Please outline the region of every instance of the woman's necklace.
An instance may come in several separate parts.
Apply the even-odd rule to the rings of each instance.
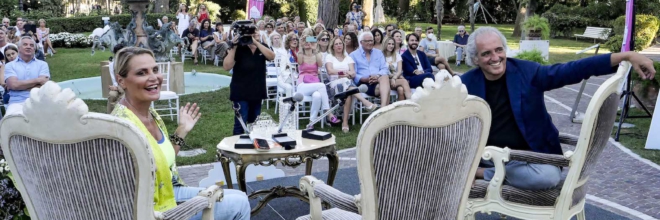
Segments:
[[[149,122],[153,121],[153,117],[148,117],[152,115],[148,113],[146,118],[145,116],[144,118],[145,118],[147,122]],[[132,108],[137,110],[137,108],[131,104],[128,100],[129,99],[124,98],[124,101],[129,104]],[[136,110],[136,116],[141,117],[139,114],[138,115]]]

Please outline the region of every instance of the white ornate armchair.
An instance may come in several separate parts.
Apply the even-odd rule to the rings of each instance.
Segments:
[[[16,186],[20,192],[32,219],[65,219],[70,220],[93,219],[187,219],[203,210],[203,219],[213,219],[214,203],[222,198],[222,189],[214,185],[200,192],[196,197],[166,212],[155,212],[153,207],[155,170],[152,154],[145,136],[131,123],[123,119],[100,113],[89,113],[87,105],[69,89],[62,90],[57,84],[51,81],[37,89],[32,89],[21,114],[8,115],[0,123],[0,137],[2,149],[15,178]]]
[[[463,219],[469,191],[486,142],[491,122],[490,109],[485,101],[475,96],[469,96],[459,77],[451,78],[445,70],[436,75],[437,83],[430,79],[424,81],[424,89],[418,87],[411,100],[400,101],[378,110],[370,116],[362,126],[357,141],[358,175],[360,182],[361,195],[354,196],[345,194],[331,187],[311,176],[305,176],[300,181],[300,189],[308,195],[310,200],[311,214],[297,219]],[[330,203],[334,208],[323,211],[321,205],[322,200]]]
[[[575,150],[566,152],[562,155],[554,155],[524,151],[510,150],[510,155],[498,155],[492,158],[496,169],[495,175],[490,183],[482,180],[476,182],[475,187],[471,190],[466,212],[470,213],[483,212],[497,212],[509,216],[525,219],[569,219],[576,215],[579,220],[585,220],[584,207],[587,188],[586,184],[599,156],[608,143],[616,115],[621,93],[620,88],[626,73],[630,67],[630,63],[622,62],[616,74],[603,83],[598,89],[588,105],[579,138],[560,135],[560,142],[575,146]],[[510,160],[516,160],[542,164],[550,164],[562,167],[568,167],[567,177],[556,188],[536,191],[518,189],[514,187],[502,184],[505,177],[504,168],[504,163]],[[470,215],[468,219],[474,219],[474,215]]]

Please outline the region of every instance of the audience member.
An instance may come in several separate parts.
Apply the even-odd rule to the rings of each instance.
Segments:
[[[367,95],[374,96],[380,96],[381,106],[385,106],[389,104],[390,88],[389,73],[383,53],[379,50],[373,48],[373,35],[369,32],[365,32],[360,35],[360,48],[350,54],[350,57],[355,61],[356,71],[356,76],[354,80],[356,85],[366,84],[368,87]]]
[[[349,32],[344,35],[344,43],[347,54],[351,54],[354,50],[355,52],[359,47],[358,42],[358,38],[356,34],[352,32]]]
[[[49,38],[50,30],[49,28],[46,28],[46,23],[44,19],[40,19],[39,22],[39,28],[37,28],[37,35],[39,42],[42,42],[44,48],[44,52],[49,50],[53,52],[52,53],[56,54],[57,52],[55,51]]]
[[[467,45],[469,36],[466,32],[465,29],[466,28],[462,25],[458,27],[458,32],[454,37],[454,38],[453,42],[456,47],[456,54],[457,52],[456,59],[456,66],[460,66],[462,59],[463,61],[465,49]]]
[[[188,6],[183,3],[179,5],[179,8],[177,12],[176,17],[178,20],[178,34],[183,38],[187,37],[182,33],[189,28],[190,20],[191,20],[190,16],[188,12]]]
[[[466,49],[469,54],[468,64],[474,64],[478,67],[462,75],[461,79],[470,94],[482,98],[489,104],[492,114],[492,121],[486,145],[491,146],[508,147],[512,149],[562,155],[557,129],[545,106],[544,92],[572,84],[576,84],[592,76],[612,74],[621,61],[629,61],[642,79],[653,79],[655,71],[651,60],[635,52],[628,52],[598,55],[566,63],[545,66],[535,62],[515,59],[506,56],[508,46],[505,36],[494,27],[481,27],[469,36]],[[506,177],[504,183],[523,190],[542,190],[557,186],[561,179],[561,168],[553,165],[545,164],[536,164],[520,161],[508,161],[505,166]],[[492,162],[483,160],[475,176],[490,181],[495,171]]]
[[[414,33],[406,36],[406,40],[408,45],[408,49],[401,55],[402,59],[403,75],[408,81],[410,88],[416,88],[422,86],[422,82],[427,78],[435,79],[433,73],[429,60],[423,52],[417,50],[419,43],[419,36]]]
[[[318,70],[323,65],[321,55],[314,51],[315,49],[312,45],[314,39],[307,38],[309,35],[303,35],[303,46],[298,55],[298,71],[299,73],[297,81],[297,92],[302,94],[305,96],[312,96],[312,103],[310,111],[310,121],[316,120],[319,115],[330,109],[330,101],[325,84],[321,82]],[[333,114],[331,113],[326,116],[326,122],[332,124],[337,124],[342,121]],[[314,127],[306,127],[309,129]]]
[[[362,24],[363,24],[363,20],[366,14],[362,9],[360,5],[357,4],[357,2],[352,2],[349,7],[350,11],[346,13],[346,23],[350,23],[355,22],[357,25],[356,29],[361,30]]]
[[[298,36],[295,34],[291,33],[286,36],[285,45],[284,43],[285,48],[289,54],[289,55],[288,59],[290,63],[298,63],[299,42]]]
[[[29,96],[30,91],[32,88],[39,87],[46,83],[50,78],[50,74],[48,65],[46,62],[35,59],[36,43],[31,37],[22,37],[19,46],[19,57],[13,62],[7,63],[5,67],[5,76],[4,80],[9,91],[9,105],[6,111],[9,114],[20,112],[22,112],[22,108],[25,101]]]
[[[394,39],[395,41],[395,50],[398,51],[399,54],[401,54],[407,50],[403,42],[403,38],[405,35],[403,31],[399,30],[395,30],[391,33],[390,37]]]
[[[430,64],[432,65],[436,65],[438,69],[446,69],[450,74],[454,75],[454,74],[449,65],[446,58],[440,55],[440,47],[438,42],[433,33],[433,28],[429,27],[426,31],[426,37],[421,40],[418,50],[424,52],[427,57]]]
[[[214,54],[221,60],[223,60],[227,52],[228,46],[227,41],[228,43],[227,38],[224,32],[224,29],[222,23],[218,22],[217,21],[215,31],[213,34],[213,38],[215,45]]]
[[[3,30],[5,29],[0,29],[0,54],[1,52],[4,58],[4,51],[7,46],[12,46],[17,47],[16,45],[10,42],[8,42],[7,31]]]
[[[209,17],[209,13],[205,4],[200,4],[198,5],[197,16],[197,21],[200,25],[201,24],[203,20],[210,19]]]
[[[389,76],[391,89],[397,91],[398,96],[398,100],[405,100],[411,98],[412,94],[408,81],[403,77],[402,72],[402,59],[400,54],[395,49],[395,40],[392,38],[387,38],[384,42],[382,48],[383,53],[385,57],[389,71]]]
[[[371,32],[374,37],[374,48],[380,49],[382,48],[382,44],[384,37],[383,38],[383,33],[378,28],[374,28],[376,29],[371,30]]]
[[[393,24],[388,24],[385,28],[386,34],[385,32],[385,36],[391,37],[392,36],[392,32],[393,32],[395,28]]]
[[[419,26],[417,26],[416,28],[415,26],[414,33],[421,37],[423,33],[422,32],[422,28]]]
[[[321,32],[325,30],[325,26],[322,24],[318,23],[314,25],[314,29],[313,30],[314,36],[318,36]]]
[[[214,40],[213,33],[214,31],[212,27],[211,22],[208,18],[202,21],[202,23],[201,28],[199,34],[199,39],[202,49],[209,51],[207,50],[216,44],[214,44]]]
[[[347,56],[342,38],[341,37],[337,37],[332,40],[330,48],[330,55],[326,57],[325,65],[328,75],[332,78],[336,78],[338,79],[331,82],[331,86],[337,91],[343,92],[344,91],[355,88],[352,82],[356,75],[355,68],[355,63],[350,56]],[[353,96],[366,106],[366,110],[369,112],[376,110],[379,106],[374,104],[367,100],[360,93],[347,97],[347,98],[344,104],[342,123],[342,130],[345,134],[349,132],[348,120],[349,114],[353,107],[352,100]]]
[[[194,64],[196,65],[198,64],[197,55],[198,57],[197,49],[200,39],[200,32],[199,30],[195,28],[195,20],[191,20],[187,29],[183,31],[183,36],[184,38],[187,42],[189,49],[193,54],[194,60]]]
[[[2,51],[5,55],[3,61],[2,77],[0,79],[2,79],[2,83],[4,91],[4,93],[2,97],[2,100],[3,104],[8,104],[9,96],[7,85],[5,81],[5,76],[6,64],[15,60],[18,56],[18,48],[14,45],[9,45],[5,47]]]
[[[296,23],[297,25],[296,33],[300,39],[301,36],[303,36],[303,31],[306,29],[305,24],[306,23],[300,22]]]
[[[20,39],[20,37],[16,35],[17,31],[16,27],[9,27],[6,35],[7,41],[7,43],[16,44],[17,44]]]

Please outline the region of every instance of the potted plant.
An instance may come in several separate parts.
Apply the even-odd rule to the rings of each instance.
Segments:
[[[539,15],[535,15],[531,17],[528,17],[526,21],[523,22],[523,27],[527,32],[527,39],[530,40],[534,40],[547,39],[549,38],[550,30],[549,24],[547,18],[541,17]]]

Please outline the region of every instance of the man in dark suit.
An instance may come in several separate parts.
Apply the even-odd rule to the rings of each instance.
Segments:
[[[487,142],[488,146],[508,147],[512,149],[554,154],[563,154],[559,141],[558,132],[545,106],[544,92],[579,82],[592,76],[612,74],[620,62],[628,60],[643,79],[652,79],[655,74],[652,61],[636,52],[615,53],[599,55],[565,63],[546,66],[533,62],[515,59],[506,57],[507,46],[506,39],[497,29],[490,27],[481,27],[469,36],[467,47],[468,63],[474,63],[477,67],[461,76],[462,81],[467,87],[469,94],[483,98],[489,104],[492,114],[492,122]],[[537,190],[553,188],[561,181],[561,171],[559,167],[543,164],[532,164],[520,161],[511,161],[506,164],[505,183],[520,189]],[[490,181],[495,171],[491,161],[483,161],[477,172],[477,177]]]
[[[401,55],[402,61],[402,69],[404,78],[409,81],[410,88],[416,88],[422,85],[423,80],[427,78],[435,79],[434,78],[431,65],[425,53],[417,50],[418,48],[420,36],[415,33],[406,35],[406,40],[408,45],[408,49]]]

